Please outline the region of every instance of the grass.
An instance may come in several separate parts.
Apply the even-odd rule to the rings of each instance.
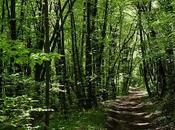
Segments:
[[[74,112],[68,116],[68,119],[64,119],[63,117],[60,117],[60,114],[54,114],[53,118],[50,121],[50,129],[48,130],[105,130],[105,114],[104,110],[98,109],[93,109],[88,111],[82,112]]]

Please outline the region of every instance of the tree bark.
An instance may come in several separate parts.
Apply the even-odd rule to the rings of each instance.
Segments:
[[[151,96],[152,95],[149,87],[148,79],[147,75],[148,77],[147,72],[148,74],[147,69],[147,67],[145,59],[145,44],[143,40],[143,34],[142,19],[142,14],[141,10],[142,10],[139,3],[138,4],[138,8],[137,6],[138,12],[138,19],[139,25],[138,23],[140,36],[141,51],[142,57],[143,71],[143,75],[144,81],[146,88],[147,91],[149,96]]]
[[[76,94],[78,98],[78,104],[81,108],[85,108],[85,100],[86,98],[84,84],[83,80],[82,67],[80,62],[79,53],[79,52],[77,44],[77,37],[75,23],[73,10],[72,12],[71,10],[70,15],[70,19],[71,29],[72,45],[72,51],[73,67],[74,72],[75,84],[76,89],[77,87],[76,92]],[[70,2],[70,8],[72,3],[73,2]]]
[[[51,70],[50,65],[50,60],[45,62],[46,72],[46,76],[45,81],[46,85],[45,90],[45,104],[47,111],[46,109],[45,116],[45,130],[49,130],[49,108],[50,102],[49,104],[50,96],[49,98],[50,92],[49,94],[50,84],[50,68]],[[49,18],[48,13],[48,0],[44,0],[44,28],[45,34],[44,32],[45,37],[45,41],[44,48],[45,53],[49,54],[50,52],[49,34],[49,20],[48,16]]]

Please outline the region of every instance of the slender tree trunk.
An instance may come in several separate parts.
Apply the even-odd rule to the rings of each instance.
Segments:
[[[10,35],[12,40],[16,40],[17,39],[16,34],[16,0],[11,0],[10,11]],[[10,59],[10,65],[8,69],[8,70],[11,75],[14,71],[13,67],[14,68],[13,64],[14,60],[14,59],[12,56]],[[7,6],[8,4],[8,2],[6,1]]]
[[[0,98],[2,98],[3,92],[2,94],[3,90],[3,82],[2,84],[3,80],[3,74],[2,76],[3,72],[3,59],[2,61],[3,53],[3,48],[0,48]],[[4,25],[2,24],[4,24],[3,20],[4,22],[5,12],[5,0],[3,0],[2,3],[2,17],[1,15],[2,20],[1,31],[2,34],[4,30]]]
[[[28,62],[26,65],[25,63],[24,70],[24,74],[27,76],[31,76],[31,68]],[[28,38],[27,41],[27,48],[32,48],[32,43],[31,38]],[[30,55],[30,54],[29,53],[29,55]]]
[[[97,33],[94,32],[98,30],[97,21],[96,23],[97,15],[98,10],[97,12],[98,7],[97,9],[98,0],[92,0],[91,3],[91,11],[93,13],[89,14],[92,16],[90,16],[91,18],[91,35],[90,33],[91,37],[90,35],[91,39],[91,43],[92,59],[92,74],[91,78],[92,77],[96,77],[95,73],[96,73],[97,62],[95,61],[97,61],[98,49],[98,44],[99,42],[97,36],[98,38]],[[93,106],[97,107],[98,103],[97,105],[96,93],[97,81],[98,83],[97,79],[95,80],[92,78],[91,79],[91,98],[92,106]],[[97,77],[99,76],[98,74]]]
[[[97,56],[96,61],[96,67],[95,69],[97,77],[97,82],[96,86],[98,87],[99,85],[101,88],[102,84],[101,86],[102,74],[101,76],[102,71],[101,69],[103,68],[101,68],[103,61],[103,53],[105,45],[104,46],[105,42],[106,32],[107,28],[108,16],[108,10],[109,0],[106,0],[105,5],[103,20],[102,30],[101,33],[101,41],[99,46],[100,47],[95,49],[99,50],[96,52],[98,52],[96,58]]]
[[[50,61],[46,61],[45,63],[46,71],[46,75],[45,82],[46,80],[45,95],[45,104],[47,111],[45,113],[45,130],[49,130],[49,108],[50,102],[49,104],[50,96],[49,98],[50,93],[49,95],[50,83]],[[48,53],[46,54],[50,53],[50,49],[49,36],[49,20],[48,16],[49,18],[48,13],[48,0],[44,0],[44,28],[45,34],[44,32],[45,37],[45,41],[44,48],[45,53]]]
[[[9,9],[8,0],[6,0],[6,7],[9,20],[10,20],[10,10]]]
[[[161,97],[165,96],[165,94],[167,90],[165,89],[167,89],[166,86],[166,81],[165,68],[163,66],[161,58],[159,58],[157,63],[158,73],[158,79],[157,77],[158,83],[158,92],[157,92]]]
[[[11,0],[11,13],[10,24],[10,28],[11,32],[10,35],[11,33],[11,38],[12,40],[16,40],[17,39],[16,32],[16,0]]]
[[[36,25],[36,29],[39,33],[38,32],[37,37],[39,37],[39,39],[37,39],[37,45],[33,48],[40,50],[42,50],[44,45],[44,24],[42,19],[39,19],[37,24]],[[45,69],[44,71],[45,66],[44,68],[44,63],[41,64],[41,65],[37,63],[35,66],[35,70],[34,77],[35,75],[35,80],[39,82],[44,81]],[[43,5],[42,0],[40,1],[38,1],[38,11],[40,12],[39,15],[41,18],[43,15]],[[38,87],[37,89],[37,93],[40,94]]]
[[[3,92],[3,62],[1,58],[3,57],[3,51],[0,47],[0,98],[2,98]]]
[[[92,49],[91,36],[91,32],[92,28],[91,27],[91,21],[92,17],[91,19],[92,5],[91,6],[92,2],[91,0],[87,0],[86,15],[87,15],[86,24],[86,77],[87,93],[88,93],[87,96],[88,100],[87,98],[87,107],[90,108],[92,107],[92,99],[93,101],[92,95],[93,97],[92,93],[93,89],[92,91]]]
[[[132,78],[132,73],[134,65],[133,67],[134,58],[134,54],[136,45],[136,42],[135,42],[132,49],[130,51],[127,57],[131,57],[130,61],[128,58],[127,60],[128,64],[127,69],[127,76],[124,80],[125,84],[124,82],[124,85],[122,89],[122,93],[124,94],[128,94],[129,87],[131,78]]]
[[[85,42],[86,36],[85,38],[86,30],[86,0],[84,0],[84,4],[83,13],[83,23],[82,32],[81,39],[81,43],[80,47],[81,45],[80,56],[80,61],[82,69],[83,70],[83,60],[84,52],[85,48],[84,50],[85,46]],[[85,74],[83,72],[81,73]]]
[[[151,96],[151,92],[149,87],[147,74],[148,72],[147,71],[147,67],[145,59],[145,44],[143,40],[143,34],[142,19],[142,15],[140,14],[142,14],[140,5],[138,2],[138,8],[137,6],[138,10],[138,19],[139,25],[138,23],[140,36],[141,51],[142,55],[143,69],[143,75],[144,81],[146,88],[147,91],[149,96]]]
[[[17,34],[20,35],[20,36],[23,40],[23,32],[24,18],[24,12],[25,12],[24,8],[25,0],[21,0],[21,3],[20,8],[21,6],[20,13],[20,18],[19,22],[21,26],[19,26],[17,30]]]
[[[66,89],[70,103],[71,101],[70,89],[67,85],[67,73],[66,64],[65,53],[64,36],[64,31],[63,16],[61,6],[62,8],[61,3],[61,1],[59,0],[58,3],[60,12],[59,13],[59,24],[61,24],[57,26],[58,32],[58,40],[57,45],[58,49],[58,53],[62,55],[61,59],[57,60],[56,67],[57,76],[61,78],[58,78],[59,81],[61,85],[61,88],[60,89],[65,91]],[[66,93],[64,92],[60,92],[59,94],[60,100],[60,104],[62,113],[63,113],[66,119],[67,116],[67,110],[66,97]]]
[[[82,74],[82,70],[81,72],[82,69],[81,64],[79,60],[80,59],[79,57],[79,53],[77,45],[77,37],[75,23],[73,10],[70,14],[71,31],[72,41],[72,56],[73,60],[74,72],[75,81],[75,85],[77,89],[76,95],[77,95],[79,101],[78,105],[79,104],[81,108],[85,108],[85,98],[86,100],[84,85]],[[70,8],[72,3],[73,2],[70,2]]]
[[[5,0],[3,0],[2,3],[2,14],[1,19],[2,17],[1,25],[2,23],[1,28],[1,33],[2,33],[4,29],[4,24],[3,26],[4,22],[5,12]]]

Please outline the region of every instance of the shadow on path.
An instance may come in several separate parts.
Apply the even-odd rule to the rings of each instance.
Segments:
[[[153,103],[152,103],[149,101],[144,100],[147,96],[146,92],[138,89],[139,88],[135,88],[131,90],[130,95],[126,96],[121,96],[116,98],[118,99],[115,100],[106,102],[107,110],[107,120],[106,127],[107,125],[107,130],[156,130],[156,127],[155,120],[159,115],[161,113],[154,113],[149,110],[153,107]]]

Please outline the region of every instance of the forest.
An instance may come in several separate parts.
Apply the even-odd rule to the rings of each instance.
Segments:
[[[175,130],[175,54],[174,50],[175,46],[175,0],[0,0],[0,130]]]

